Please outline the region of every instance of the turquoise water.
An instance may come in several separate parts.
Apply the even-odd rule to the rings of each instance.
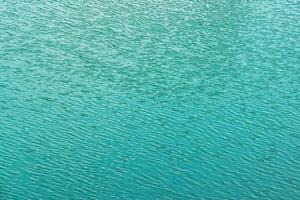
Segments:
[[[232,199],[300,199],[300,3],[296,0],[216,0],[212,1],[200,0],[95,1],[71,0],[14,1],[0,0],[0,200],[21,199],[189,199],[215,200]]]

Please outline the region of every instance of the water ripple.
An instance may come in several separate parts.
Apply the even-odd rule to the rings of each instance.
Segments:
[[[300,89],[299,3],[293,0],[257,1],[233,0],[198,1],[194,0],[165,1],[159,0],[135,2],[131,0],[121,1],[66,0],[58,1],[4,1],[0,2],[0,193],[0,199],[285,199],[300,199],[299,141],[300,135]]]

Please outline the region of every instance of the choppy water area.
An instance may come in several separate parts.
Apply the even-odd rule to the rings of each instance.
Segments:
[[[226,0],[178,0],[118,1],[72,0],[14,1],[0,0],[0,199],[214,199],[300,199],[300,49],[299,45],[300,31],[300,5],[298,0]]]

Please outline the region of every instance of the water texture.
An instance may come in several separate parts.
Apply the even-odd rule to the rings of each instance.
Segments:
[[[300,199],[300,10],[300,2],[296,0],[145,0],[138,1],[97,0],[0,0],[0,200],[37,199],[179,199],[221,200],[226,199],[274,199],[279,200]]]

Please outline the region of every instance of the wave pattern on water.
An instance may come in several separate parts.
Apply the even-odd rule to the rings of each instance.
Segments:
[[[254,1],[239,0],[223,1],[178,0],[116,1],[73,0],[13,1],[0,0],[0,199],[215,199],[300,199],[300,76],[300,28],[300,3],[295,0]]]

